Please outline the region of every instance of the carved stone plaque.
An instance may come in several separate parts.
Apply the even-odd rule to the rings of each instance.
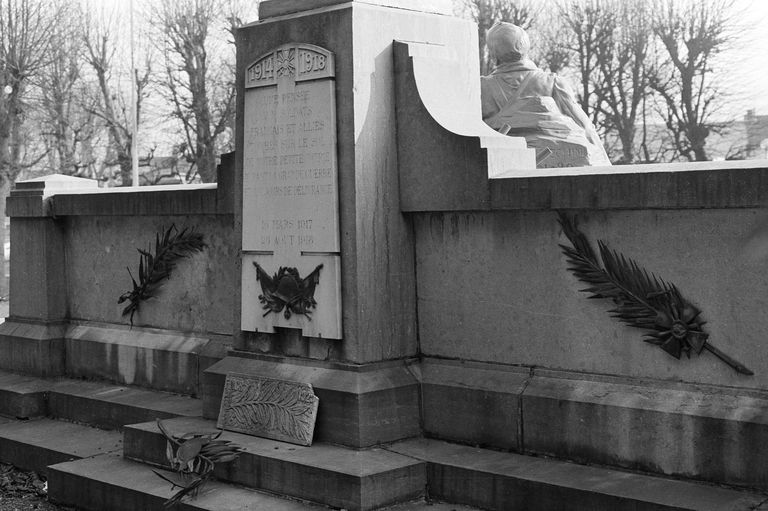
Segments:
[[[340,252],[334,63],[333,54],[323,48],[306,44],[289,44],[278,47],[257,59],[245,70],[242,253],[242,330],[273,332],[275,327],[301,328],[305,336],[341,339]],[[282,303],[274,300],[281,281],[299,293],[303,285],[300,281],[322,265],[320,273],[313,278],[313,296],[299,312],[279,308]],[[277,277],[281,267],[295,271],[288,280]],[[292,304],[291,297],[286,295],[283,302]],[[270,279],[257,278],[266,274]]]
[[[310,384],[249,375],[234,374],[230,373],[226,378],[217,427],[223,429],[307,446],[311,446],[319,401]]]

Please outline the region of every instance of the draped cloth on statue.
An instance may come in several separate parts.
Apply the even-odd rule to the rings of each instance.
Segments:
[[[525,137],[529,147],[535,148],[539,159],[551,151],[550,155],[540,162],[539,167],[556,167],[611,164],[594,127],[575,99],[567,84],[555,74],[540,70],[531,60],[525,58],[520,61],[502,64],[496,67],[490,75],[481,77],[482,109],[483,118],[494,130],[509,129],[508,135]]]

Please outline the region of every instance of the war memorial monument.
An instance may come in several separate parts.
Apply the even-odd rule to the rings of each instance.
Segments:
[[[180,472],[209,479],[197,494],[180,496],[179,509],[235,510],[380,509],[412,502],[400,509],[579,510],[768,510],[768,352],[764,341],[768,326],[768,168],[763,161],[613,167],[569,166],[569,159],[600,153],[583,125],[580,137],[537,144],[509,111],[495,125],[486,114],[477,57],[477,27],[437,0],[262,0],[258,20],[237,31],[237,136],[235,153],[223,156],[217,184],[105,190],[88,180],[56,175],[18,183],[8,200],[12,254],[10,315],[0,327],[0,461],[46,475],[50,501],[87,510],[157,510],[180,489],[168,483]],[[549,101],[522,94],[526,113],[553,115]]]

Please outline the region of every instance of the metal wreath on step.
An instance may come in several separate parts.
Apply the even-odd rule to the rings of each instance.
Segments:
[[[207,481],[213,477],[213,472],[216,464],[234,461],[239,455],[242,450],[240,446],[229,440],[220,440],[222,430],[207,433],[195,432],[178,435],[171,434],[160,419],[156,419],[157,425],[166,440],[166,458],[170,466],[176,474],[165,474],[153,469],[155,474],[172,485],[171,490],[180,489],[164,502],[164,507],[169,508],[179,504],[184,497],[188,495],[195,497]]]
[[[699,355],[705,348],[741,374],[754,375],[752,371],[711,344],[708,340],[709,335],[703,331],[704,322],[700,317],[701,311],[684,298],[676,286],[643,269],[633,260],[614,250],[609,249],[603,241],[597,241],[602,267],[586,236],[578,230],[576,220],[559,211],[559,223],[572,246],[559,244],[569,264],[568,269],[581,281],[587,283],[590,287],[580,290],[590,294],[590,298],[610,298],[616,306],[609,311],[613,317],[630,326],[648,331],[643,340],[660,347],[666,352],[679,360],[684,352],[689,358],[692,351]]]

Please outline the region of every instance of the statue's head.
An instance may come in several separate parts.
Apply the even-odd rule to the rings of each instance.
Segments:
[[[510,62],[515,62],[523,59],[528,55],[530,48],[530,40],[526,32],[520,27],[510,23],[504,22],[498,22],[487,31],[487,44],[491,59],[501,63]]]

